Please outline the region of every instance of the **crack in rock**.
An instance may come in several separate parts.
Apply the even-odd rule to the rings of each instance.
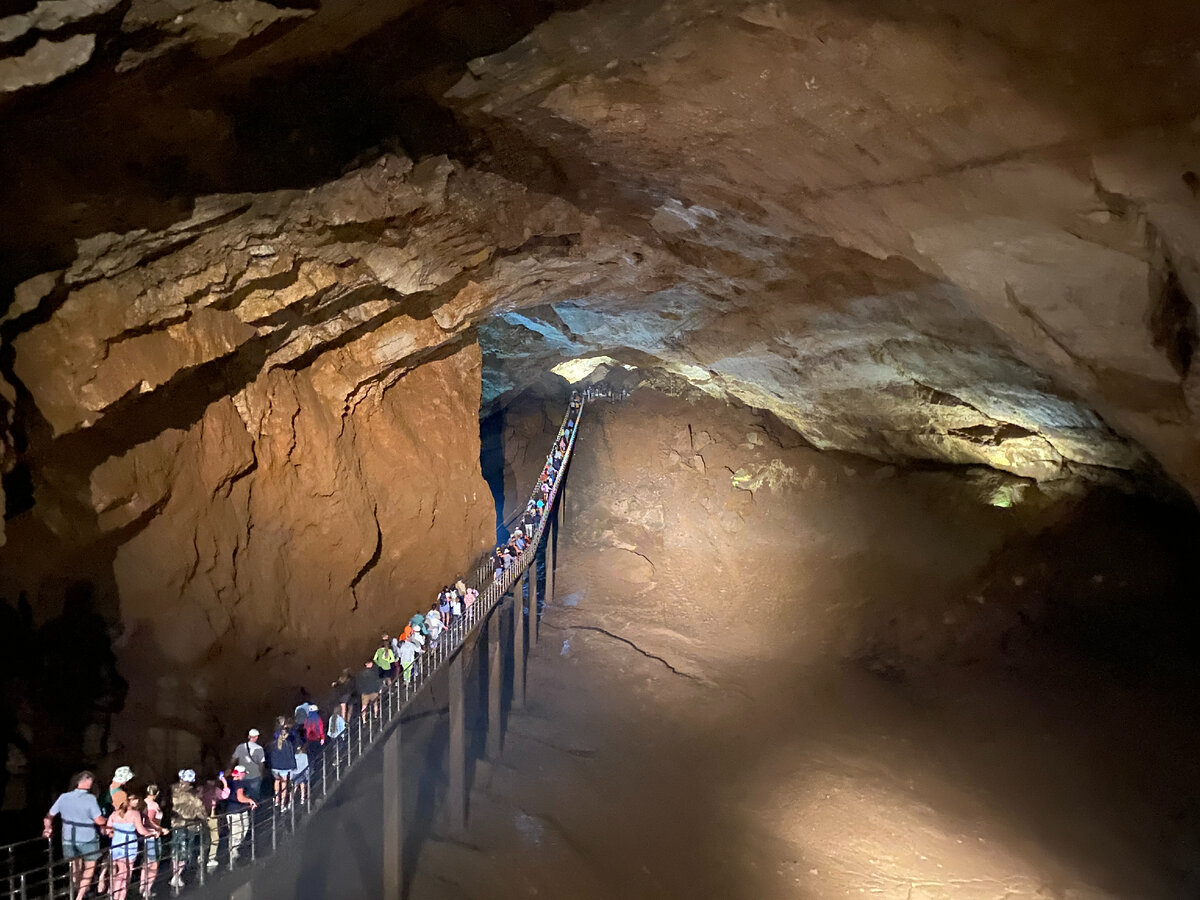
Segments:
[[[632,641],[598,626],[582,625],[572,625],[570,630],[584,630],[596,632],[605,635],[630,647],[645,657],[659,662],[675,674],[699,682],[703,680],[697,676],[676,668],[664,658],[648,652],[644,650]]]

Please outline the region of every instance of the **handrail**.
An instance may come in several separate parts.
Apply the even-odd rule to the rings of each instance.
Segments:
[[[365,717],[351,711],[345,732],[338,738],[327,737],[323,748],[310,756],[308,782],[303,801],[282,807],[266,799],[253,810],[226,812],[177,828],[161,838],[136,837],[136,849],[128,865],[128,891],[136,890],[148,843],[154,840],[159,862],[154,882],[178,873],[192,878],[183,888],[202,886],[219,872],[235,870],[240,859],[248,858],[251,864],[274,853],[282,842],[304,824],[365,754],[369,753],[438,672],[458,655],[471,635],[534,562],[574,449],[585,398],[577,396],[579,407],[567,409],[546,462],[551,467],[554,450],[562,438],[568,439],[564,454],[532,536],[514,564],[494,573],[492,552],[482,555],[470,571],[468,584],[480,592],[477,599],[450,623],[437,642],[431,642],[413,669],[411,681],[405,682],[395,667],[396,679],[384,687]],[[0,846],[0,867],[7,857],[7,870],[0,873],[0,900],[72,900],[77,890],[68,859],[54,857],[54,840],[36,838]],[[122,874],[121,859],[114,859],[111,845],[85,857],[97,871],[91,882],[95,886],[103,873],[110,895],[119,900],[129,894],[116,889]],[[44,861],[18,870],[18,859],[38,847]],[[524,508],[506,522],[506,528],[524,515]],[[539,482],[530,497],[535,503],[541,493]]]

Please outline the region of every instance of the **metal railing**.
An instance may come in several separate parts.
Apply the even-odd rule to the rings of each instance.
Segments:
[[[125,845],[118,842],[72,862],[55,852],[56,839],[35,838],[0,847],[0,900],[75,900],[86,867],[92,869],[88,897],[105,896],[118,900],[143,896],[143,887],[152,890],[168,883],[176,896],[191,887],[204,885],[224,872],[242,868],[274,853],[288,837],[298,830],[366,753],[370,751],[426,685],[460,652],[470,635],[483,623],[536,558],[573,451],[584,400],[580,396],[578,409],[568,408],[546,461],[549,467],[561,438],[566,440],[566,450],[545,498],[538,484],[531,500],[544,499],[544,506],[525,548],[509,567],[495,570],[493,551],[482,556],[462,580],[479,592],[477,598],[450,622],[437,641],[430,641],[406,680],[398,663],[393,669],[395,680],[382,686],[377,700],[356,713],[351,702],[344,732],[338,738],[327,737],[323,745],[311,748],[305,788],[293,783],[283,805],[269,798],[244,811],[227,811],[170,828],[161,838],[136,837]],[[505,523],[509,529],[526,514],[524,508]]]

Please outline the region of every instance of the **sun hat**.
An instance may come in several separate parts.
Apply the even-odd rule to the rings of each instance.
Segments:
[[[113,777],[113,783],[124,784],[130,781],[134,778],[134,774],[130,767],[126,766],[119,766],[116,770]]]

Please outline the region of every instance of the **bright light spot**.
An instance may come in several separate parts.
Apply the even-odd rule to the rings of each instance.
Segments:
[[[1015,483],[998,486],[990,495],[987,502],[994,507],[1005,508],[1013,507],[1021,502],[1027,485],[1023,483]]]
[[[622,365],[615,360],[607,356],[596,356],[598,357],[580,358],[565,361],[553,367],[551,371],[573,384],[589,377],[599,366],[604,365],[615,367]]]

